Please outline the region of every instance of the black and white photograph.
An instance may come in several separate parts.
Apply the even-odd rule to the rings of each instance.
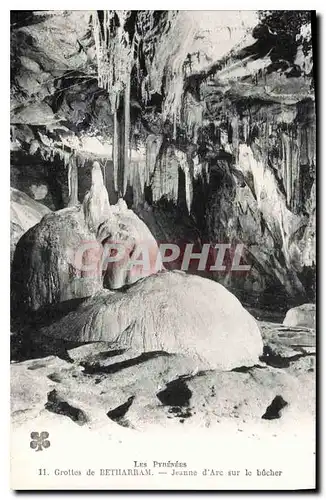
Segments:
[[[316,490],[316,201],[317,151],[316,88],[318,23],[313,10],[10,10],[10,289],[11,489],[20,490]]]

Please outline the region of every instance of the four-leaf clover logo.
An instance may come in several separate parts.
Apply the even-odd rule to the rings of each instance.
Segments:
[[[49,432],[44,431],[40,433],[36,432],[31,432],[30,436],[31,438],[30,447],[36,451],[42,451],[44,447],[45,448],[51,447],[50,446],[50,441],[48,440],[49,436]]]

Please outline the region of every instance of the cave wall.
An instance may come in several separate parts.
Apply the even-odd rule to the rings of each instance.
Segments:
[[[224,125],[224,134],[219,134],[221,146],[232,154],[231,165],[235,170],[231,177],[224,172],[215,183],[209,194],[209,206],[207,210],[208,230],[210,237],[218,241],[243,242],[248,252],[247,259],[253,265],[252,270],[245,279],[231,274],[227,277],[225,283],[232,287],[240,286],[249,292],[256,292],[257,300],[261,300],[260,294],[266,291],[266,302],[271,289],[279,289],[280,297],[284,294],[296,300],[314,300],[314,279],[311,283],[311,276],[316,264],[314,223],[315,219],[315,171],[316,165],[314,103],[310,101],[299,104],[287,110],[285,106],[261,106],[255,113],[251,106],[245,111],[230,113]],[[221,162],[217,158],[216,165]]]
[[[229,243],[234,246],[238,243],[244,244],[243,262],[252,266],[250,273],[223,272],[213,273],[213,277],[240,295],[243,300],[259,305],[272,302],[289,303],[315,299],[315,281],[313,277],[316,263],[315,238],[315,214],[316,128],[314,102],[309,100],[289,105],[256,101],[233,103],[212,122],[206,122],[204,127],[199,128],[198,144],[169,140],[161,136],[150,136],[147,140],[146,158],[132,166],[137,183],[131,179],[130,186],[135,201],[144,199],[144,192],[150,192],[149,200],[157,207],[164,201],[166,209],[172,213],[171,206],[177,207],[183,217],[195,222],[202,243]],[[179,238],[176,229],[174,239]]]

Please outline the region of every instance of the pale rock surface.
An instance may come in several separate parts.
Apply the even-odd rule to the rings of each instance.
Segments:
[[[20,240],[15,253],[12,270],[12,286],[15,303],[19,303],[21,307],[34,310],[46,305],[91,295],[102,288],[102,278],[101,271],[96,268],[101,252],[101,247],[94,235],[87,227],[81,208],[74,207],[64,209],[47,215],[41,222],[29,230]],[[90,266],[94,270],[88,270]]]
[[[145,277],[156,273],[164,268],[162,262],[161,255],[156,241],[153,235],[147,226],[132,210],[128,209],[126,204],[121,198],[116,205],[111,207],[112,213],[99,228],[97,236],[98,240],[109,245],[111,244],[117,253],[115,261],[107,261],[104,283],[105,287],[112,289],[118,289],[126,285],[130,285]]]
[[[51,424],[54,417],[64,425],[78,428],[103,429],[110,435],[117,437],[122,429],[146,431],[155,428],[168,432],[174,430],[181,432],[184,426],[189,432],[200,429],[217,427],[218,433],[229,432],[231,428],[242,435],[252,439],[258,439],[265,435],[277,437],[294,435],[301,440],[303,430],[311,429],[312,436],[315,414],[315,351],[308,354],[299,351],[299,344],[287,353],[282,346],[285,342],[288,348],[292,340],[306,334],[306,329],[285,329],[281,324],[261,323],[265,351],[271,353],[254,367],[236,367],[232,370],[196,371],[196,361],[183,355],[153,352],[135,358],[124,351],[125,360],[121,361],[121,352],[113,350],[110,342],[94,342],[68,350],[70,362],[51,356],[11,364],[13,426],[24,427],[33,419],[34,426],[40,419]],[[280,360],[278,367],[272,365],[276,359]],[[272,354],[277,349],[278,355]]]
[[[13,286],[13,302],[22,304],[28,309],[36,310],[44,305],[90,296],[102,288],[104,276],[104,285],[109,288],[116,289],[133,283],[163,269],[160,253],[155,239],[145,223],[121,200],[110,208],[108,204],[108,197],[106,188],[96,192],[100,194],[99,205],[96,205],[96,195],[83,206],[69,207],[50,214],[28,232],[20,241],[13,264],[12,280]],[[108,243],[112,243],[122,249],[122,258],[108,263],[107,258],[110,254],[106,253]],[[102,211],[106,218],[99,216]]]
[[[283,322],[284,326],[297,327],[305,327],[314,329],[316,322],[316,308],[315,304],[311,304],[307,303],[297,307],[290,309],[287,313]]]
[[[94,162],[91,174],[92,180],[91,190],[86,193],[83,202],[83,207],[85,220],[91,231],[96,231],[100,224],[108,218],[109,218],[111,213],[109,199],[107,191],[104,185],[103,176],[100,164],[98,162]]]
[[[238,299],[218,283],[200,277],[179,272],[164,271],[158,274],[148,277],[123,292],[101,291],[77,306],[68,314],[48,326],[41,328],[40,333],[53,338],[59,338],[74,342],[109,341],[111,350],[128,350],[135,356],[154,351],[163,351],[173,354],[181,354],[194,360],[194,369],[216,369],[227,370],[242,365],[251,366],[257,363],[262,352],[263,348],[260,330],[255,320],[242,306]]]

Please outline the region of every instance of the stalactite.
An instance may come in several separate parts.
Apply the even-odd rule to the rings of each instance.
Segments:
[[[202,126],[203,114],[203,107],[202,103],[196,102],[192,95],[188,93],[183,100],[183,104],[181,110],[181,122],[186,132],[187,137],[192,143],[196,144],[198,140],[198,129]]]
[[[102,165],[103,177],[103,183],[108,192],[109,192],[109,188],[108,171],[108,161],[106,160],[105,159]],[[81,168],[81,165],[78,167]]]
[[[68,183],[69,197],[68,206],[76,206],[78,203],[78,170],[77,159],[75,158],[71,158],[68,168]]]
[[[192,201],[193,197],[193,193],[192,178],[188,169],[187,169],[184,171],[185,175],[185,181],[186,201],[187,207],[189,214],[191,210]]]
[[[301,126],[299,131],[300,137],[300,155],[301,163],[304,165],[309,165],[308,146],[309,148],[308,135],[308,131],[307,127],[303,126]]]
[[[113,116],[114,127],[113,134],[113,147],[112,151],[113,157],[113,169],[114,187],[115,191],[118,191],[118,160],[119,156],[118,145],[118,123],[117,112],[115,109]]]
[[[292,147],[292,161],[291,165],[292,169],[292,183],[291,204],[291,209],[294,213],[298,213],[300,208],[300,148],[300,134],[298,134],[298,139],[291,137]]]
[[[178,199],[178,172],[179,164],[172,148],[168,147],[157,161],[155,171],[153,177],[152,184],[153,202],[157,201],[164,197],[176,204]]]
[[[99,86],[103,87],[108,91],[114,124],[113,139],[113,153],[114,187],[116,191],[126,194],[129,165],[130,123],[130,83],[131,71],[134,64],[134,40],[129,38],[129,33],[125,28],[126,19],[130,16],[130,11],[104,11],[103,25],[104,29],[103,35],[97,14],[94,15],[93,25],[93,29],[96,48]],[[115,32],[114,36],[110,36],[110,23],[113,23],[115,27]],[[123,97],[124,108],[123,113],[120,113],[120,103]]]
[[[183,151],[176,150],[175,153],[177,159],[180,167],[183,171],[185,176],[185,184],[186,202],[188,210],[189,214],[190,213],[193,196],[193,186],[192,184],[193,176],[190,170],[190,167],[186,153],[182,152]]]
[[[133,196],[133,206],[136,207],[140,205],[144,202],[144,189],[145,185],[146,165],[144,161],[130,161],[130,174],[129,181],[132,186]]]
[[[102,49],[100,35],[100,29],[98,17],[97,13],[95,13],[92,17],[93,28],[93,32],[96,50],[97,65],[98,71],[98,81],[99,87],[103,87],[103,83],[102,62],[102,56],[103,58]]]
[[[287,201],[287,205],[289,209],[291,207],[292,195],[292,150],[291,137],[287,136],[287,151],[286,158],[287,180],[286,187]]]
[[[282,175],[283,189],[284,187],[285,193],[286,191],[286,148],[284,134],[283,132],[281,135],[281,150],[282,148],[281,155]]]
[[[291,140],[288,133],[284,132],[282,135],[283,153],[283,157],[282,161],[283,163],[282,167],[283,173],[283,184],[285,189],[287,206],[290,207],[291,203],[292,183],[292,168],[291,164],[292,160],[291,149]]]
[[[124,135],[123,168],[123,195],[127,194],[126,193],[128,176],[129,174],[129,156],[130,134],[130,74],[128,74],[126,79],[124,95]]]
[[[232,118],[231,122],[232,134],[232,143],[233,149],[236,155],[236,160],[238,163],[239,157],[239,127],[238,118],[235,114]]]
[[[269,142],[269,125],[268,114],[265,114],[263,118],[262,130],[260,136],[261,148],[262,152],[263,160],[266,165],[268,164],[268,160]]]
[[[307,138],[307,145],[308,145],[307,149],[309,165],[313,167],[317,166],[316,165],[316,128],[315,123],[307,128],[308,137]]]
[[[184,11],[181,15],[176,11],[168,11],[168,23],[170,27],[169,35],[161,38],[161,43],[157,44],[154,59],[149,69],[150,81],[150,86],[153,91],[160,93],[163,80],[165,80],[165,98],[163,104],[162,116],[164,121],[168,120],[172,122],[174,135],[176,136],[177,130],[177,123],[180,123],[182,100],[184,93],[185,61],[192,45],[197,28],[198,27],[192,15]]]
[[[242,122],[243,130],[243,134],[244,142],[247,142],[249,137],[250,129],[249,117],[248,116],[244,116]]]

